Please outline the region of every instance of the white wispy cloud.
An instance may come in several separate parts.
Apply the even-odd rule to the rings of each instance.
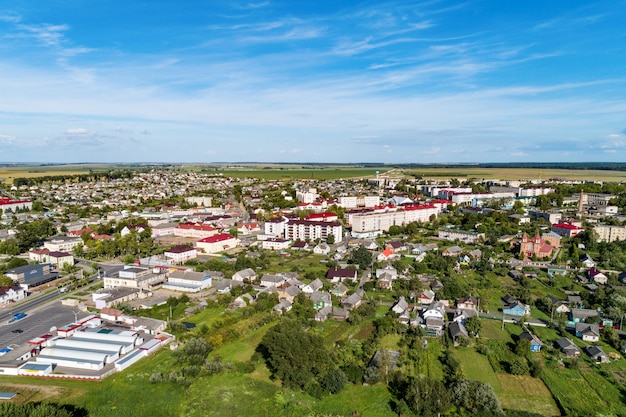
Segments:
[[[21,30],[22,35],[31,36],[43,44],[49,46],[58,46],[64,42],[64,32],[69,29],[68,25],[62,24],[45,24],[31,25],[21,24],[17,27]]]

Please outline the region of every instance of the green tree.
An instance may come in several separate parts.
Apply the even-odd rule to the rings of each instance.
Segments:
[[[476,336],[478,335],[482,327],[482,324],[480,318],[476,315],[470,317],[466,319],[465,324],[466,330],[467,330],[469,334]]]
[[[358,265],[360,269],[364,269],[370,266],[372,262],[372,253],[364,247],[361,246],[354,251],[353,252],[351,258],[351,262]]]
[[[1,274],[0,275],[0,287],[12,286],[16,283],[10,278],[5,275]]]
[[[329,373],[333,366],[333,361],[329,351],[325,348],[323,338],[318,335],[306,332],[297,321],[284,317],[277,325],[268,330],[261,342],[259,349],[264,357],[274,377],[278,378],[286,387],[299,389],[303,389],[309,384],[320,377]]]
[[[454,383],[449,389],[451,401],[456,405],[470,412],[478,415],[490,413],[497,415],[502,415],[503,411],[493,389],[489,384],[477,381],[467,380],[461,380]]]

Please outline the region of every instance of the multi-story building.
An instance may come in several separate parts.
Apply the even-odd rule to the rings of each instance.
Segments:
[[[584,232],[584,228],[568,223],[556,223],[558,224],[553,224],[551,228],[552,232],[556,233],[564,237],[572,237],[576,236],[581,233]]]
[[[596,233],[598,242],[610,242],[617,241],[626,240],[626,226],[601,225],[597,225],[593,227],[593,231]]]
[[[414,222],[425,222],[430,220],[431,216],[437,216],[441,209],[434,205],[428,204],[426,205],[406,206],[400,209],[392,207],[387,207],[383,210],[364,211],[346,214],[348,221],[352,226],[352,235],[355,237],[373,237],[389,230],[390,226],[402,226]]]
[[[67,252],[72,251],[75,247],[79,245],[83,245],[83,241],[81,237],[63,236],[55,236],[46,240],[43,245],[45,249],[47,249],[52,252]]]
[[[119,271],[117,275],[109,276],[105,276],[103,279],[103,284],[104,288],[115,288],[120,287],[135,288],[149,290],[165,281],[166,279],[166,274],[163,270],[155,268],[150,268],[133,265],[125,265],[123,269]]]
[[[196,242],[196,246],[199,251],[203,251],[205,253],[214,253],[221,252],[225,250],[234,248],[238,246],[239,240],[233,236],[229,234],[225,233],[213,236],[202,239]]]
[[[219,233],[219,229],[207,224],[203,224],[185,223],[177,226],[174,230],[174,236],[183,237],[188,237],[197,239],[201,239],[211,237],[216,235]]]
[[[329,235],[333,235],[336,242],[343,240],[343,229],[341,224],[337,222],[300,220],[290,220],[285,226],[284,238],[292,240],[304,240],[327,239]]]
[[[296,193],[296,197],[297,201],[304,203],[311,203],[315,201],[318,197],[319,195],[316,188],[310,188],[306,190],[298,190]]]
[[[451,241],[459,240],[465,243],[474,243],[480,239],[484,240],[485,234],[476,232],[456,230],[452,229],[448,229],[444,230],[440,230],[438,233],[439,238]]]
[[[338,205],[346,209],[352,209],[360,207],[364,207],[369,208],[374,207],[380,205],[380,196],[344,196],[338,198]]]
[[[283,236],[288,219],[284,217],[279,217],[270,219],[265,222],[264,229],[265,235],[274,236]]]
[[[18,210],[32,210],[32,201],[28,200],[15,200],[7,198],[0,198],[0,214],[4,212],[15,212]]]

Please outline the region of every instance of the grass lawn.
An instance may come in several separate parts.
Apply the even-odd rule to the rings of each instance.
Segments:
[[[398,348],[398,343],[401,339],[401,335],[397,334],[390,334],[385,336],[381,339],[380,344],[381,348],[395,350],[399,349]]]
[[[499,397],[502,407],[506,409],[525,411],[532,410],[533,412],[548,416],[558,416],[561,414],[559,409],[553,398],[551,393],[542,380],[528,376],[516,376],[505,374],[499,374],[497,376],[503,389],[502,393]]]
[[[503,391],[500,381],[493,370],[487,358],[487,356],[480,354],[470,347],[462,347],[454,349],[454,356],[460,361],[465,378],[490,384],[498,396],[500,397]]]
[[[465,378],[484,382],[492,386],[501,403],[503,408],[515,410],[528,410],[548,416],[558,416],[560,412],[549,390],[541,380],[527,376],[514,376],[506,374],[495,374],[486,356],[478,353],[472,348],[458,348],[454,350],[454,355],[461,363]]]
[[[230,343],[228,343],[217,349],[212,352],[211,356],[219,355],[225,362],[234,361],[245,362],[251,359],[251,358],[266,332],[275,324],[271,323],[250,332],[240,339]]]
[[[502,331],[502,323],[500,320],[482,319],[481,321],[482,325],[481,336],[488,339],[497,340],[507,342],[511,342],[512,340],[510,334],[506,329]]]
[[[601,411],[605,412],[617,408],[624,410],[623,399],[614,396],[617,387],[612,387],[607,381],[602,378],[598,379],[591,376],[583,377],[582,372],[596,372],[594,371],[582,371],[561,368],[557,369],[545,368],[542,378],[552,393],[554,397],[561,405],[561,407],[570,412],[574,411],[582,415],[596,415],[597,412]],[[588,380],[593,380],[593,384],[590,384]]]
[[[313,409],[321,413],[328,413],[340,416],[351,416],[354,411],[359,412],[361,416],[374,417],[386,417],[395,415],[390,406],[391,395],[387,389],[383,384],[378,384],[373,386],[349,385],[348,384],[342,392],[336,395],[328,396],[315,404]]]

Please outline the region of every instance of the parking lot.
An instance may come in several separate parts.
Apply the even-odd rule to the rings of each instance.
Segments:
[[[12,345],[21,345],[26,343],[30,340],[49,332],[52,327],[59,327],[65,325],[74,321],[76,317],[82,318],[91,314],[87,312],[79,312],[75,307],[63,306],[60,300],[56,300],[51,304],[28,314],[26,317],[14,322],[10,324],[6,322],[0,323],[0,349]],[[15,329],[23,330],[23,333],[13,333]]]

